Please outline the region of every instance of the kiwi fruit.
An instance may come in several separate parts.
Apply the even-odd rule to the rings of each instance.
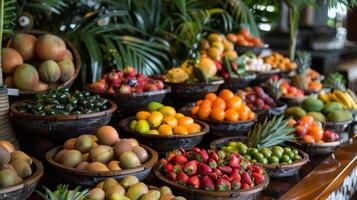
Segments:
[[[126,169],[130,169],[138,167],[141,165],[139,158],[132,152],[125,152],[121,154],[119,158],[120,166],[121,168]]]
[[[16,173],[11,170],[7,169],[3,169],[5,170],[0,170],[0,187],[9,187],[14,185],[18,182]]]
[[[123,139],[121,140],[117,142],[116,142],[115,146],[114,151],[116,157],[119,158],[119,156],[123,153],[128,151],[132,151],[133,148],[131,143],[130,140],[126,139]]]
[[[21,160],[17,160],[11,163],[11,164],[19,177],[21,177],[23,179],[28,177],[32,174],[32,170],[30,165],[26,162]]]
[[[60,163],[65,166],[69,167],[73,167],[72,168],[78,165],[81,161],[81,155],[82,155],[80,151],[76,150],[72,149],[74,150],[68,150],[64,152],[60,160]]]
[[[112,159],[113,155],[113,148],[109,146],[103,145],[98,145],[90,150],[90,157],[91,161],[95,162],[99,162],[106,163],[110,161]]]
[[[10,155],[9,151],[4,147],[2,146],[0,146],[0,163],[1,167],[3,165],[5,165],[9,163],[11,158]]]
[[[78,137],[74,145],[74,148],[78,150],[82,153],[86,153],[89,152],[92,147],[93,143],[92,137],[89,135],[82,135]]]
[[[144,148],[140,146],[137,146],[133,147],[132,151],[139,159],[141,163],[142,163],[146,162],[149,158],[149,155],[145,148]]]
[[[22,160],[26,162],[30,165],[32,164],[32,160],[31,157],[28,156],[28,155],[21,151],[14,151],[11,153],[11,157],[10,162],[14,162],[16,160]]]

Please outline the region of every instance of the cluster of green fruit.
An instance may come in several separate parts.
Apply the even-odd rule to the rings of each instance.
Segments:
[[[137,177],[133,176],[128,176],[119,182],[112,178],[109,178],[104,181],[100,182],[97,186],[89,191],[89,195],[85,198],[88,200],[148,200],[185,200],[185,198],[180,196],[175,197],[172,192],[170,188],[166,186],[162,186],[161,188],[153,189],[149,188],[145,183],[139,181]]]
[[[341,122],[348,121],[352,119],[352,113],[349,111],[344,109],[343,105],[340,103],[335,101],[329,102],[325,104],[320,100],[316,98],[312,97],[308,97],[302,102],[301,106],[298,106],[290,107],[286,110],[286,114],[289,116],[293,116],[294,118],[299,119],[305,115],[309,115],[313,117],[315,121],[318,121],[323,123],[328,121],[329,122]]]
[[[75,115],[86,114],[95,112],[99,112],[107,109],[109,104],[107,100],[102,98],[98,95],[91,96],[89,92],[85,91],[76,91],[72,94],[67,87],[62,89],[57,89],[49,90],[48,92],[39,94],[37,95],[37,99],[34,101],[26,101],[17,105],[16,109],[21,112],[24,112],[42,116],[53,115],[65,115],[65,116],[73,114]]]
[[[250,147],[249,147],[245,144],[241,142],[237,142],[233,141],[234,142],[229,142],[228,145],[222,147],[222,150],[228,153],[238,152],[240,154],[246,159],[251,161],[252,163],[269,164],[276,164],[281,163],[286,164],[290,164],[296,161],[301,160],[302,160],[302,158],[299,154],[298,150],[290,148],[291,147],[283,147],[276,145],[276,146],[261,148],[261,149]]]

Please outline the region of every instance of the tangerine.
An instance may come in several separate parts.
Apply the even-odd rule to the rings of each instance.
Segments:
[[[177,119],[181,119],[179,118],[185,117],[185,115],[181,113],[176,113],[175,118]]]
[[[199,111],[200,107],[198,106],[194,106],[191,110],[192,115],[197,115]]]
[[[161,112],[164,116],[164,117],[168,116],[172,116],[175,117],[176,113],[176,111],[173,107],[169,106],[165,106],[161,108],[160,107],[159,112]]]
[[[196,106],[200,106],[203,101],[204,100],[197,100],[195,104]]]
[[[226,101],[227,101],[233,97],[234,95],[235,94],[231,91],[227,89],[223,89],[219,94],[219,97]]]
[[[200,107],[198,114],[199,117],[202,118],[206,119],[207,118],[210,116],[211,108],[212,107]]]
[[[239,109],[242,104],[242,101],[240,97],[238,96],[234,96],[228,100],[227,103],[227,108],[230,109],[230,108],[233,109],[237,109],[235,110]]]
[[[210,114],[211,119],[213,119],[219,121],[223,121],[225,117],[225,111],[223,109],[216,107],[214,108],[213,108]]]
[[[315,141],[317,141],[322,140],[323,136],[323,130],[319,127],[316,125],[315,124],[311,125],[309,128],[308,126],[307,132],[309,135],[313,137]]]
[[[200,104],[200,108],[205,107],[209,107],[210,109],[212,105],[212,101],[208,99],[207,99],[203,100],[204,101]]]
[[[312,144],[316,142],[315,141],[314,138],[310,135],[304,135],[302,139],[303,141],[304,142],[308,144]]]
[[[165,124],[163,124],[159,126],[158,130],[159,134],[166,135],[173,135],[173,133],[172,129],[169,125]]]
[[[163,123],[168,125],[172,128],[176,127],[178,123],[178,121],[175,117],[169,116],[165,117],[164,116]]]
[[[139,120],[145,120],[152,114],[150,112],[144,111],[140,111],[136,113],[136,119]]]
[[[242,111],[244,112],[240,112],[239,115],[239,120],[244,121],[248,120],[249,116],[249,112],[247,111]]]
[[[187,126],[194,123],[194,120],[190,117],[185,116],[185,117],[178,119],[178,125],[181,126]]]
[[[176,126],[174,129],[174,134],[179,135],[184,135],[189,133],[186,127],[184,126]]]
[[[212,101],[212,102],[216,100],[217,96],[215,93],[208,93],[205,97],[205,99],[208,99]]]
[[[250,111],[248,115],[248,120],[254,120],[256,117],[254,112]]]
[[[228,121],[238,121],[239,117],[239,115],[237,111],[233,109],[227,109],[225,112],[225,119]]]
[[[219,108],[223,110],[227,109],[226,108],[226,103],[222,98],[218,97],[217,97],[215,101],[213,101],[212,106],[212,108]]]
[[[190,134],[197,133],[201,130],[201,126],[199,124],[195,123],[193,124],[192,124],[188,126],[187,127],[188,133]]]
[[[312,125],[312,124],[314,120],[312,116],[310,115],[306,115],[300,118],[300,122],[304,125],[308,126]]]

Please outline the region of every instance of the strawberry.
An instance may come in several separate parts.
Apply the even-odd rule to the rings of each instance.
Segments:
[[[229,166],[233,168],[240,168],[240,160],[235,156],[237,155],[232,155],[230,161],[229,162]]]
[[[213,151],[209,153],[209,157],[214,160],[217,161],[219,160],[219,157],[217,153]]]
[[[200,186],[200,180],[198,176],[193,176],[189,178],[187,182],[187,185],[193,188],[198,189]]]
[[[167,164],[163,166],[162,171],[164,174],[168,174],[167,173],[172,171],[174,167],[172,164]]]
[[[165,159],[161,159],[158,163],[159,168],[161,169],[163,166],[164,168],[164,164],[165,165],[169,162]]]
[[[233,190],[237,190],[241,188],[240,177],[239,178],[235,178],[231,179],[231,186]]]
[[[185,173],[186,173],[190,176],[193,176],[191,175],[196,174],[197,170],[197,163],[199,163],[195,160],[190,160],[192,161],[187,162],[184,167],[183,169]]]
[[[251,171],[259,174],[263,174],[264,171],[263,168],[257,165],[253,165],[253,170]]]
[[[228,179],[229,178],[227,178],[224,176],[223,176],[216,181],[216,186],[219,191],[227,191],[231,189],[231,184]]]
[[[168,172],[166,176],[167,176],[168,179],[172,181],[176,181],[177,176],[176,173],[172,172],[174,171],[169,171],[171,172]]]
[[[230,174],[232,172],[232,168],[229,166],[221,166],[217,169],[219,169],[223,172],[221,173]]]
[[[175,150],[170,152],[169,153],[167,156],[167,160],[170,161],[174,159],[177,155],[181,155],[181,152],[179,150]]]
[[[181,173],[178,173],[176,180],[179,184],[186,184],[189,179],[189,176],[183,172],[179,172]]]
[[[202,162],[207,162],[207,161],[209,158],[209,156],[206,150],[201,150],[201,151],[195,154],[195,157],[197,161]]]
[[[199,162],[197,166],[198,168],[198,173],[201,175],[207,175],[212,172],[212,169],[207,165],[205,163]]]
[[[197,153],[201,151],[198,147],[195,147],[191,149],[192,152]]]
[[[184,164],[189,161],[188,160],[188,159],[182,155],[176,155],[173,160],[174,160],[174,163],[179,164]]]
[[[213,172],[208,175],[212,180],[217,180],[219,176],[218,175],[216,172]]]
[[[264,182],[265,178],[263,175],[255,172],[253,172],[252,175],[255,181],[255,182],[257,185],[263,182]]]
[[[217,168],[213,170],[214,173],[218,173],[217,174],[219,177],[223,175],[222,171],[219,169]]]
[[[230,174],[229,178],[231,179],[229,180],[238,179],[239,182],[241,179],[241,177],[238,169],[236,168],[234,168]]]
[[[250,187],[249,184],[245,183],[242,183],[241,189],[242,188],[244,190],[248,189]]]
[[[217,168],[217,162],[213,159],[211,157],[208,161],[208,165],[213,169]]]
[[[250,186],[254,185],[253,184],[252,180],[251,179],[251,178],[248,173],[244,171],[244,173],[243,171],[241,175],[242,181],[242,183],[246,183]]]
[[[183,166],[178,164],[175,164],[173,168],[173,172],[177,174],[183,170]]]
[[[215,188],[213,180],[208,176],[204,176],[201,180],[201,184],[200,187],[205,190],[214,191]]]
[[[220,71],[222,68],[222,63],[219,61],[214,61],[217,71]]]

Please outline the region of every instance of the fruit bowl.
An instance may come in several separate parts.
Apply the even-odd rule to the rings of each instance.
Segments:
[[[186,150],[190,149],[196,146],[200,143],[204,136],[209,130],[209,126],[201,121],[195,119],[195,122],[201,126],[201,130],[199,133],[183,135],[163,135],[141,134],[130,130],[130,122],[136,118],[134,117],[130,117],[120,121],[119,125],[121,129],[125,131],[129,135],[127,136],[133,137],[137,139],[141,142],[149,146],[157,151],[161,154],[168,152],[173,150],[182,148]]]
[[[256,164],[261,166],[266,169],[268,173],[271,178],[285,177],[294,175],[294,174],[298,173],[299,169],[308,162],[309,158],[308,154],[303,151],[299,149],[296,149],[299,153],[302,158],[303,159],[290,164],[276,163],[278,164],[264,164],[256,163]],[[223,138],[215,140],[210,144],[210,148],[214,150],[218,150],[222,149],[222,147],[233,141],[244,141],[246,137],[226,137],[228,138]],[[284,147],[292,147],[285,145],[281,145]]]
[[[281,71],[278,69],[272,69],[269,71],[249,71],[256,74],[256,79],[253,81],[255,85],[261,84],[261,83],[266,81],[270,79],[273,75],[277,74]]]
[[[231,199],[239,200],[237,199],[244,200],[250,200],[257,199],[263,190],[268,186],[269,182],[269,176],[267,175],[264,176],[265,178],[264,182],[260,183],[260,184],[245,190],[241,189],[237,190],[225,191],[210,191],[199,189],[193,189],[179,185],[170,180],[160,173],[158,166],[157,164],[154,169],[154,173],[159,180],[173,189],[179,194],[186,197],[187,199],[208,200],[212,200],[216,199],[223,200],[233,200]]]
[[[171,92],[169,96],[174,100],[180,101],[183,102],[193,102],[199,99],[204,98],[207,93],[213,92],[213,93],[217,92],[219,88],[224,82],[224,80],[217,80],[207,83],[202,82],[194,83],[175,83],[165,82],[165,85],[169,85],[171,88]]]
[[[95,186],[99,182],[104,180],[110,177],[115,179],[120,180],[130,175],[135,176],[141,181],[145,179],[150,173],[152,168],[158,160],[158,153],[151,148],[141,144],[139,145],[143,147],[148,151],[150,157],[148,161],[144,163],[139,167],[131,169],[127,169],[112,171],[90,171],[77,169],[68,167],[60,164],[55,161],[54,157],[58,151],[62,149],[62,146],[58,146],[52,149],[46,153],[46,159],[50,166],[54,169],[54,173],[56,174],[57,178],[61,180],[63,184],[64,182],[69,183],[74,185]]]
[[[334,151],[341,143],[341,141],[339,140],[338,141],[319,143],[310,144],[304,143],[299,141],[291,142],[291,145],[303,150],[309,154],[310,155],[323,155],[328,154]]]
[[[243,77],[231,78],[227,78],[225,79],[223,84],[220,86],[220,90],[224,89],[228,89],[232,91],[235,91],[239,89],[243,89],[247,87],[256,77],[256,75],[257,74],[251,73],[248,75]]]
[[[24,100],[12,104],[10,110],[11,110],[10,117],[15,129],[19,133],[29,133],[38,135],[47,138],[56,142],[60,142],[70,138],[80,136],[78,135],[94,132],[100,127],[109,123],[111,119],[113,113],[117,108],[116,104],[112,101],[108,100],[109,105],[108,109],[98,112],[91,113],[87,114],[75,115],[70,115],[66,116],[62,115],[42,116],[18,111],[16,107],[20,104],[24,102],[31,102],[31,100]]]
[[[36,159],[32,157],[31,158],[33,163],[31,167],[33,172],[34,172],[31,176],[27,178],[19,184],[18,184],[14,186],[2,189],[0,189],[0,199],[14,200],[23,199],[27,199],[33,192],[36,188],[36,187],[42,176],[44,171],[42,163]]]
[[[278,99],[281,101],[287,104],[288,107],[293,106],[299,106],[301,103],[305,98],[305,96],[299,97],[294,97],[282,96]]]
[[[285,111],[288,105],[283,102],[278,100],[276,102],[276,107],[271,108],[267,110],[257,109],[253,109],[253,110],[256,114],[257,112],[258,118],[261,122],[263,119],[263,122],[265,118],[268,117],[278,116],[284,114]]]
[[[329,121],[325,122],[324,127],[324,129],[328,129],[334,131],[338,133],[340,133],[344,132],[347,128],[352,122],[354,120],[348,120],[346,121],[339,122],[335,122]]]
[[[163,90],[152,91],[139,93],[123,94],[99,93],[101,92],[99,92],[89,88],[87,85],[84,89],[92,94],[97,94],[101,96],[111,100],[117,104],[118,108],[117,113],[118,111],[121,116],[128,116],[135,115],[136,112],[146,108],[146,105],[151,102],[154,101],[158,102],[162,102],[168,92],[169,94],[171,90],[167,85]]]

